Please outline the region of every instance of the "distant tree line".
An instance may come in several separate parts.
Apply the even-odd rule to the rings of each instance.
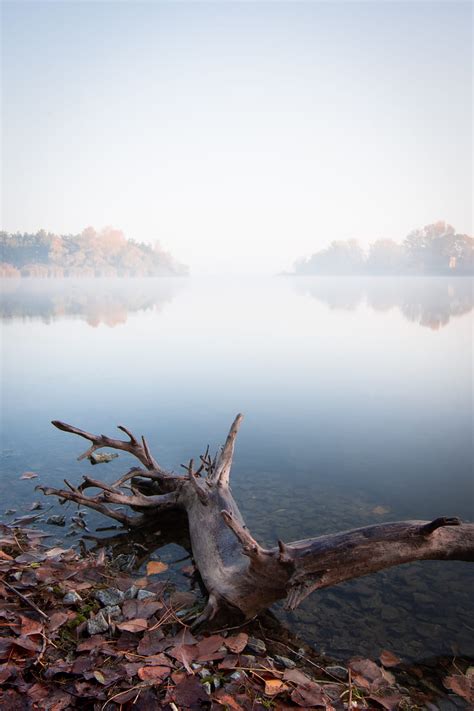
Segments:
[[[98,231],[90,227],[75,235],[58,235],[42,230],[34,234],[0,232],[0,276],[47,277],[96,276],[151,276],[182,275],[187,273],[187,268],[176,262],[169,253],[156,246],[127,239],[121,231],[109,228]]]
[[[464,234],[458,234],[452,226],[441,221],[411,232],[401,244],[389,239],[376,240],[365,253],[356,240],[334,241],[329,247],[295,263],[295,274],[344,275],[366,274],[381,275],[399,274],[410,275],[441,275],[445,274],[470,275],[474,274],[474,239]]]

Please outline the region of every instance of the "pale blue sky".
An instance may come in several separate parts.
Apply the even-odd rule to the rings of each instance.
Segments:
[[[472,233],[472,4],[453,2],[208,2],[2,2],[3,89],[2,116],[3,158],[2,225],[6,230],[76,232],[88,225],[114,225],[137,240],[158,240],[197,273],[217,271],[273,271],[288,268],[296,257],[313,252],[333,239],[358,238],[364,245],[379,237],[403,238],[410,229],[443,218],[462,231]]]

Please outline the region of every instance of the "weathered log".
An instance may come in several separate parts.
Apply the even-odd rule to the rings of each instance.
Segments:
[[[474,557],[474,524],[461,523],[457,518],[440,517],[432,521],[406,521],[380,524],[289,543],[278,542],[276,547],[268,549],[261,547],[248,530],[232,495],[229,484],[235,441],[242,418],[239,414],[234,421],[222,450],[212,460],[208,450],[200,458],[200,466],[194,471],[193,460],[184,466],[187,476],[180,476],[164,470],[152,456],[144,438],[140,442],[123,426],[118,427],[129,436],[129,441],[116,440],[102,435],[94,435],[64,423],[52,421],[56,427],[89,440],[93,446],[78,458],[83,459],[99,448],[108,447],[125,451],[136,457],[145,468],[134,468],[110,485],[87,476],[78,488],[64,480],[69,489],[38,487],[47,495],[52,495],[90,507],[118,521],[128,528],[139,528],[165,511],[178,509],[186,513],[193,557],[208,593],[208,604],[198,622],[213,618],[218,611],[238,613],[248,620],[279,599],[284,599],[287,607],[292,610],[313,591],[407,562],[428,559],[473,561]],[[127,505],[137,514],[129,515],[113,507],[117,504]],[[98,488],[100,493],[92,496],[83,493],[87,488]]]

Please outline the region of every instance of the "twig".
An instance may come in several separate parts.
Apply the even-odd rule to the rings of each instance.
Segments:
[[[38,606],[26,597],[19,591],[14,587],[7,582],[8,581],[3,580],[3,584],[6,586],[28,605],[33,609],[45,619],[49,621],[48,615],[41,610]]]

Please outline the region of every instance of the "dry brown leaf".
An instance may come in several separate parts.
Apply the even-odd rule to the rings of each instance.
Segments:
[[[139,678],[143,681],[160,682],[169,676],[170,672],[170,667],[166,666],[144,666],[139,668],[137,673]]]
[[[197,645],[197,659],[203,660],[203,658],[213,654],[224,644],[224,638],[220,635],[214,635],[207,637],[203,638]],[[221,656],[225,656],[225,653]]]
[[[43,629],[42,623],[23,615],[19,615],[21,623],[21,634],[27,636],[32,635],[36,635],[41,633]]]
[[[243,711],[243,708],[231,695],[223,693],[219,697],[215,699],[218,703],[227,707],[233,711]]]
[[[379,695],[371,694],[368,698],[375,701],[385,709],[388,711],[396,711],[399,707],[401,699],[401,695],[393,694],[389,696],[388,695],[384,696]]]
[[[247,644],[248,640],[248,633],[240,633],[226,639],[225,640],[225,644],[231,653],[237,654],[243,651]]]
[[[0,559],[4,560],[9,561],[13,560],[12,556],[11,556],[3,551],[4,550],[0,550]]]
[[[383,650],[380,655],[380,660],[384,667],[391,667],[399,665],[401,662],[400,658],[393,653],[388,650]]]
[[[137,618],[137,619],[125,621],[116,625],[119,630],[132,632],[133,633],[140,632],[146,630],[148,626],[147,620],[141,618]]]
[[[289,689],[288,685],[284,684],[280,679],[265,679],[265,687],[264,694],[270,696],[274,696],[285,691]]]
[[[474,684],[473,679],[463,675],[459,674],[457,675],[451,675],[445,678],[443,681],[444,686],[463,698],[470,702],[474,702]]]
[[[147,565],[147,575],[153,575],[162,573],[168,569],[168,565],[160,561],[149,561]]]

